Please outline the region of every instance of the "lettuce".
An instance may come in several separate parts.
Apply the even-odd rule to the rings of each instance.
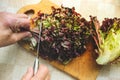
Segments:
[[[99,26],[99,23],[94,19],[93,18],[93,23],[95,27],[95,29],[96,30],[92,31],[96,33],[93,33],[97,35],[93,36],[96,41],[98,52],[98,58],[96,60],[97,63],[101,65],[104,65],[109,63],[113,61],[119,57],[120,55],[120,19],[116,19],[116,18],[114,19],[105,19],[105,20],[102,25],[103,26]],[[113,22],[110,22],[111,21]]]

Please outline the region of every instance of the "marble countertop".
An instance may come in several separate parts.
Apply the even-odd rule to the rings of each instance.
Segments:
[[[20,80],[22,76],[26,71],[29,66],[33,66],[33,63],[35,56],[34,56],[29,52],[28,52],[24,49],[21,47],[16,43],[17,44],[15,44],[5,47],[0,48],[0,80]],[[106,17],[119,17],[120,19],[120,0],[49,0],[58,5],[64,4],[62,5],[70,7],[74,6],[75,7],[77,12],[78,12],[87,19],[89,20],[89,15],[97,16],[100,21],[104,19]],[[15,13],[22,7],[29,4],[35,4],[41,1],[39,0],[0,0],[0,11],[5,11]],[[97,80],[120,80],[120,64],[111,64],[113,65],[108,65],[104,66],[100,72],[99,77],[98,75]],[[51,75],[51,80],[77,80],[75,79],[63,72],[55,68],[48,63],[42,59],[40,59],[40,63],[44,64],[49,68]]]

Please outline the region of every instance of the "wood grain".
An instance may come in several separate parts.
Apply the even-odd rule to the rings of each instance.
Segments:
[[[51,61],[50,64],[63,71],[69,74],[77,79],[82,80],[96,80],[97,75],[99,74],[100,66],[96,64],[95,58],[94,55],[93,48],[91,44],[89,44],[87,48],[87,51],[82,55],[72,60],[70,63],[66,65],[62,65],[62,64],[56,61]],[[33,11],[34,9],[35,14],[33,16],[34,18],[39,10],[42,12],[46,13],[50,13],[51,11],[51,6],[60,7],[58,6],[57,5],[52,3],[48,0],[42,0],[40,3],[26,6],[22,8],[17,12],[19,13],[23,13],[27,11],[32,9]],[[36,52],[29,49],[29,45],[22,41],[18,43],[27,50],[34,54],[36,54]]]

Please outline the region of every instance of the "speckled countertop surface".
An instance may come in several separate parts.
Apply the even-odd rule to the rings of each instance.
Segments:
[[[13,45],[5,47],[0,48],[0,80],[20,80],[22,76],[26,71],[29,66],[33,66],[33,63],[35,56],[34,56],[29,52],[28,52],[22,48],[17,44],[13,44]],[[62,5],[70,7],[74,6],[75,7],[77,12],[81,13],[85,18],[89,19],[89,15],[99,16],[98,17],[99,20],[103,20],[104,17],[119,17],[120,19],[120,0],[49,0],[58,5],[64,4]],[[40,2],[40,0],[0,0],[0,11],[5,11],[15,13],[22,7],[25,5],[32,4],[34,4]],[[98,80],[120,80],[120,65],[119,63],[117,64],[107,65],[103,67],[97,79]],[[51,80],[77,80],[70,76],[60,71],[53,67],[48,63],[42,59],[40,59],[40,63],[44,64],[49,68],[51,75]]]

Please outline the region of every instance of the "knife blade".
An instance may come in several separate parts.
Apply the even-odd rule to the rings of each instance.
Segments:
[[[42,22],[40,22],[39,29],[40,30],[39,34],[39,38],[37,48],[37,54],[35,59],[33,68],[34,72],[34,76],[37,72],[39,67],[39,56],[40,44],[41,42],[40,41],[42,30]]]

